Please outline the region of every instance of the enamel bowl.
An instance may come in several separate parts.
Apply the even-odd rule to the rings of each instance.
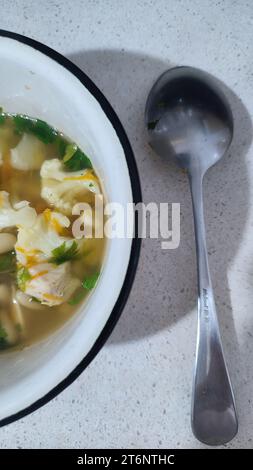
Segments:
[[[37,42],[14,33],[0,31],[0,60],[1,64],[0,85],[0,105],[8,112],[21,113],[40,118],[62,131],[90,155],[96,171],[102,180],[108,200],[125,205],[129,202],[138,203],[141,199],[140,183],[133,154],[128,140],[120,122],[110,105],[94,84],[84,73],[68,60],[53,50]],[[97,286],[85,305],[63,327],[43,341],[22,351],[0,354],[0,425],[4,425],[21,417],[43,405],[70,384],[84,369],[95,356],[110,334],[124,306],[130,291],[137,265],[140,247],[140,241],[136,238],[113,239],[108,241],[103,270]]]

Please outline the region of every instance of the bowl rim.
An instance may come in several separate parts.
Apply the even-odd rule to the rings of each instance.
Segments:
[[[6,417],[0,421],[0,427],[4,426],[24,417],[40,408],[54,398],[72,383],[86,368],[95,357],[103,346],[111,334],[121,314],[129,296],[136,273],[140,253],[141,241],[137,233],[138,225],[137,221],[138,215],[136,210],[135,215],[135,235],[132,241],[131,251],[128,265],[126,275],[117,300],[111,313],[103,329],[88,353],[73,370],[70,374],[45,395],[27,407],[10,416]],[[0,37],[6,37],[27,45],[37,50],[58,63],[72,73],[95,98],[112,125],[123,149],[129,172],[133,202],[135,204],[142,202],[142,195],[139,175],[134,155],[126,133],[116,113],[108,101],[103,94],[91,79],[77,66],[67,58],[53,49],[38,41],[17,33],[0,29]]]

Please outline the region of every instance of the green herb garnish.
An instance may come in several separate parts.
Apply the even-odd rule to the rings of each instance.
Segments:
[[[6,120],[7,116],[3,113],[0,111],[0,125],[4,124]]]
[[[74,242],[70,245],[72,246],[67,246],[65,241],[62,245],[61,245],[53,250],[52,251],[52,257],[49,262],[59,265],[67,261],[69,261],[77,258],[78,256],[78,245],[76,241],[72,241]]]
[[[22,266],[23,267],[19,267],[17,271],[17,283],[20,290],[25,291],[26,285],[26,284],[32,277],[29,271],[26,267]]]
[[[91,276],[83,280],[82,285],[85,289],[90,290],[94,288],[96,284],[100,274],[98,271],[97,273],[95,273]]]
[[[66,148],[66,152],[63,158],[63,161],[66,168],[71,171],[79,171],[85,169],[92,168],[92,165],[90,159],[77,147],[73,144],[69,144]],[[75,147],[76,147],[75,152],[73,152],[74,148]]]
[[[0,125],[4,123],[6,119],[7,116],[6,115],[3,111],[3,109],[4,108],[0,107]]]
[[[46,123],[45,121],[38,119],[32,119],[25,115],[13,115],[13,120],[15,127],[15,132],[19,134],[28,133],[34,134],[37,138],[46,144],[53,143],[56,139],[58,135],[57,131]]]
[[[156,120],[154,121],[150,121],[147,125],[148,129],[151,130],[155,129],[156,126],[159,121],[160,120]]]
[[[90,290],[92,290],[95,286],[97,282],[100,275],[100,272],[96,272],[98,273],[95,273],[89,277],[85,278],[82,283],[82,288],[85,290],[80,291],[71,299],[70,299],[68,303],[71,305],[75,305],[79,303],[85,297],[86,293],[85,291]]]
[[[5,254],[1,255],[0,256],[0,272],[3,273],[10,273],[15,271],[16,267],[16,260],[15,251],[11,251]]]
[[[68,144],[68,143],[61,134],[58,134],[56,141],[56,146],[57,146],[60,158],[63,158],[66,152],[66,148]]]
[[[78,294],[68,301],[68,304],[73,306],[76,305],[82,301],[86,294],[87,293],[83,290],[81,291],[79,291]]]
[[[73,144],[68,144],[65,149],[65,153],[63,159],[64,164],[65,164],[73,157],[76,152],[78,148],[77,145],[72,143]]]

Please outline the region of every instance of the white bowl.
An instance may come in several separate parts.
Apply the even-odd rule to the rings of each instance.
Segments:
[[[1,65],[0,84],[0,105],[8,112],[22,113],[41,118],[66,134],[90,155],[95,168],[104,183],[105,190],[109,201],[118,202],[124,205],[128,202],[139,202],[141,198],[139,179],[133,154],[126,135],[115,113],[103,95],[86,75],[67,59],[51,49],[31,39],[12,33],[0,30],[0,61]],[[20,352],[11,352],[0,355],[0,425],[6,424],[25,415],[44,404],[55,396],[73,381],[84,369],[94,357],[107,339],[117,321],[129,294],[138,262],[140,242],[137,238],[112,239],[108,243],[102,275],[94,292],[87,302],[67,324],[43,341]]]

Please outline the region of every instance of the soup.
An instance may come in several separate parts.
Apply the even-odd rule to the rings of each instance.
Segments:
[[[43,121],[22,115],[11,115],[0,111],[0,350],[27,346],[51,333],[69,319],[94,288],[99,278],[105,246],[105,238],[95,238],[93,225],[95,201],[96,196],[102,197],[101,183],[93,168],[90,159],[75,143]],[[91,224],[89,237],[74,237],[72,229],[74,221],[87,227]],[[84,210],[79,217],[72,215],[72,208],[79,202],[90,204],[89,216]]]

